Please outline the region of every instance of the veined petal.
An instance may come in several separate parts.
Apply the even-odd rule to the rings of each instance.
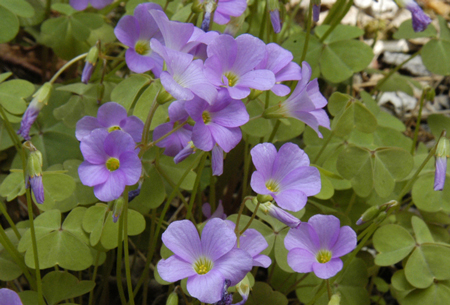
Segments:
[[[217,270],[213,269],[206,274],[200,275],[195,275],[188,278],[187,283],[187,289],[190,295],[205,303],[212,304],[217,302],[221,300],[224,281],[225,279],[221,273]]]
[[[85,116],[77,122],[76,126],[76,130],[75,134],[77,139],[80,141],[85,137],[90,135],[91,131],[98,128],[102,128],[103,126],[99,124],[98,119],[91,116]]]
[[[244,278],[247,273],[251,271],[253,263],[252,257],[245,251],[238,248],[234,248],[219,259],[214,262],[214,270],[219,271],[222,275],[224,279],[228,279],[231,281],[231,285],[233,286],[240,282]],[[207,223],[209,223],[213,220],[211,220]]]
[[[238,75],[243,75],[247,73],[256,67],[263,59],[266,51],[264,42],[258,38],[249,34],[242,34],[235,39],[237,48],[236,58],[231,69],[234,72]]]
[[[250,184],[253,190],[254,191],[259,194],[265,195],[267,194],[271,194],[271,193],[267,188],[265,184],[266,182],[266,180],[262,173],[258,171],[254,171],[252,175]]]
[[[295,272],[302,273],[308,273],[312,271],[313,271],[313,265],[316,261],[315,255],[305,249],[297,248],[290,250],[287,256],[287,260],[288,264]]]
[[[298,167],[309,166],[310,162],[308,157],[306,153],[295,144],[291,143],[286,143],[280,148],[276,157],[273,163],[273,178],[280,181],[288,174],[293,170]]]
[[[207,109],[209,104],[204,100],[197,97],[193,97],[195,98],[185,103],[185,108],[190,117],[196,122],[203,122],[202,113]]]
[[[142,168],[142,164],[137,154],[133,151],[128,151],[121,154],[119,158],[120,164],[119,170],[123,172],[125,180],[126,185],[132,185],[138,182],[141,174]]]
[[[436,157],[435,168],[435,173],[434,190],[437,191],[442,191],[444,187],[445,183],[446,177],[447,159],[445,155],[440,157]]]
[[[343,267],[343,263],[341,259],[339,258],[332,258],[329,262],[325,263],[323,263],[315,262],[312,267],[314,272],[316,276],[322,279],[328,279],[336,275]]]
[[[357,237],[355,232],[352,228],[348,226],[343,226],[345,227],[340,228],[339,236],[336,242],[331,249],[332,255],[333,258],[340,257],[349,253],[355,249],[356,247],[357,241]]]
[[[239,127],[233,128],[229,128],[213,123],[209,123],[208,127],[214,140],[224,151],[228,153],[232,149],[241,141],[242,135],[241,131]]]
[[[247,1],[245,0],[230,0],[226,1],[222,0],[218,5],[217,9],[216,10],[223,14],[236,17],[242,15],[247,7]]]
[[[253,70],[241,75],[235,86],[242,87],[247,87],[259,90],[270,90],[275,84],[275,76],[272,71],[268,70]]]
[[[189,263],[194,263],[197,259],[201,257],[202,253],[202,247],[199,236],[197,230],[191,221],[187,220],[173,221],[162,235],[162,240],[165,246],[170,249],[173,253],[183,260]]]
[[[120,126],[122,129],[124,131],[131,135],[134,141],[137,142],[141,142],[142,138],[142,134],[144,126],[144,124],[138,117],[134,116],[130,116],[120,122]]]
[[[280,183],[282,190],[287,189],[295,189],[300,190],[307,196],[313,196],[319,193],[321,189],[321,182],[319,170],[314,167],[309,166],[305,167],[298,167],[292,171],[282,179]]]
[[[5,305],[23,305],[23,304],[18,294],[14,291],[7,288],[1,288],[0,291],[0,298],[1,302],[0,304]]]
[[[290,88],[288,86],[280,84],[275,84],[271,89],[271,90],[275,95],[280,96],[285,96],[289,94],[290,92]]]
[[[193,129],[192,136],[192,140],[195,146],[200,149],[204,151],[210,151],[212,150],[215,143],[212,136],[211,132],[207,126],[202,122],[198,122],[200,123],[195,124]]]
[[[319,251],[319,245],[315,243],[315,241],[311,238],[310,231],[310,226],[307,222],[303,222],[296,228],[291,228],[285,237],[284,244],[287,250],[291,250],[297,248],[304,249],[311,253],[315,253]]]
[[[268,53],[268,58],[266,66],[263,68],[270,70],[275,74],[276,74],[288,65],[293,60],[293,56],[291,52],[283,48],[275,43],[270,43],[266,45],[266,49]]]
[[[127,133],[123,131],[119,130],[115,130],[108,134],[109,135],[105,138],[104,145],[104,149],[107,154],[112,157],[119,158],[122,153],[129,151],[134,151],[135,147],[135,143],[132,137]]]
[[[267,179],[271,177],[272,173],[273,164],[277,155],[277,150],[272,143],[262,143],[255,146],[250,152],[254,166],[261,173],[263,177]]]
[[[161,82],[165,89],[176,99],[185,101],[190,100],[194,98],[194,94],[190,90],[183,87],[175,81],[171,75],[165,71],[163,71],[160,76]]]
[[[153,17],[149,11],[152,10],[158,10],[162,11],[161,5],[154,3],[143,3],[138,5],[137,5],[134,11],[134,17],[138,20],[140,31],[139,39],[144,40],[149,40],[153,37],[159,32],[159,28]],[[157,35],[161,37],[161,34]]]
[[[97,198],[104,202],[115,200],[121,196],[125,188],[125,177],[121,171],[114,171],[116,172],[111,172],[107,180],[102,184],[94,186],[94,193]]]
[[[313,102],[316,108],[322,108],[326,106],[328,102],[325,98],[320,92],[317,78],[308,83],[306,90],[307,90],[308,95]]]
[[[127,50],[125,54],[125,58],[128,68],[132,71],[136,73],[142,73],[146,72],[155,68],[155,62],[154,58],[149,56],[145,56],[137,54],[133,48],[131,48]]]
[[[302,76],[301,70],[300,66],[296,63],[295,62],[291,62],[279,71],[275,73],[276,81],[278,82],[282,81],[297,80],[301,80]]]
[[[230,70],[234,63],[236,59],[237,53],[237,43],[235,39],[231,36],[227,35],[221,35],[216,38],[208,45],[207,50],[208,58],[214,56],[220,61],[222,70],[220,72],[226,71]]]
[[[114,0],[90,0],[92,7],[94,7],[96,9],[101,9],[112,3]]]
[[[192,34],[194,30],[194,25],[190,23],[183,23],[169,20],[163,11],[155,10],[151,10],[150,13],[155,20],[161,32],[164,39],[164,43],[166,47],[173,50],[180,51],[185,46]]]
[[[168,282],[173,282],[196,275],[196,273],[191,263],[186,262],[177,256],[174,255],[166,259],[161,259],[158,263],[157,268],[158,272],[162,279]]]
[[[104,183],[108,178],[110,173],[104,164],[92,164],[87,161],[85,161],[80,164],[78,171],[79,177],[82,184],[92,187],[96,185]]]
[[[245,124],[249,121],[249,116],[245,106],[242,101],[238,100],[231,100],[228,106],[221,110],[210,114],[211,116],[212,122],[225,127],[237,127],[241,126]]]
[[[118,126],[119,126],[121,121],[127,118],[127,113],[124,107],[114,102],[109,102],[104,104],[98,109],[97,118],[99,123],[105,127]]]
[[[247,229],[240,237],[240,249],[244,250],[248,253],[253,257],[257,256],[262,251],[268,247],[268,244],[264,237],[263,237],[261,233],[254,229]]]
[[[80,145],[80,149],[86,161],[87,161],[93,164],[104,164],[108,156],[107,155],[104,149],[104,144],[105,140],[108,135],[107,131],[103,129],[96,129],[91,132],[90,136],[84,138]]]
[[[212,152],[211,164],[212,170],[214,176],[218,176],[222,175],[223,171],[223,161],[224,163],[223,156],[223,149],[218,146],[219,145],[214,145]],[[223,213],[223,206],[222,208],[222,215]]]
[[[251,90],[247,87],[237,86],[233,86],[235,87],[227,87],[229,94],[232,98],[238,100],[242,99],[246,97],[250,94]]]
[[[335,244],[339,236],[340,230],[340,222],[338,218],[332,215],[322,215],[318,214],[311,217],[308,221],[308,223],[317,235],[320,242],[320,249],[325,249],[330,250]]]
[[[307,201],[307,197],[302,191],[294,189],[291,189],[287,190],[283,190],[279,192],[272,195],[278,205],[283,208],[287,210],[295,212],[299,211],[305,206]]]
[[[138,41],[140,33],[140,29],[138,21],[134,16],[127,15],[121,18],[118,23],[114,30],[114,32],[118,40],[129,47],[134,48],[136,42]],[[83,1],[75,0],[71,0],[71,2],[79,2],[86,1],[86,7],[87,5],[87,0],[81,0]],[[72,3],[71,4],[73,7]]]
[[[236,236],[232,229],[230,229],[227,225],[222,219],[218,218],[214,218],[208,221],[203,230],[201,240],[203,254],[214,262],[230,251],[234,246],[236,242]]]
[[[189,115],[185,109],[185,103],[181,101],[175,101],[170,104],[170,105],[168,109],[169,117],[171,122],[179,121],[183,121],[187,119]]]

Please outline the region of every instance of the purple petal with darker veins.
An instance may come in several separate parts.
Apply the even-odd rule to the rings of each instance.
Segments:
[[[89,1],[90,0],[70,0],[70,5],[76,10],[81,11],[87,8]]]
[[[227,35],[221,35],[216,38],[208,45],[207,50],[208,57],[216,56],[220,63],[222,68],[220,72],[227,71],[231,69],[236,59],[237,53],[237,43],[235,39],[231,36]]]
[[[299,211],[305,206],[307,201],[307,197],[302,191],[293,189],[288,189],[290,190],[284,190],[272,195],[278,205],[283,208],[287,210],[295,212]]]
[[[242,137],[242,133],[239,127],[233,128],[227,128],[217,124],[213,123],[208,123],[208,127],[214,140],[224,151],[228,153],[232,149],[241,141]]]
[[[168,111],[169,117],[171,122],[186,120],[187,119],[189,115],[185,109],[185,103],[181,101],[175,101],[170,104]]]
[[[337,240],[331,249],[332,255],[333,258],[340,257],[349,253],[355,249],[356,247],[357,241],[357,237],[355,232],[352,228],[348,226],[343,226],[345,227],[340,228],[339,236]]]
[[[434,190],[437,191],[442,191],[444,187],[445,183],[446,177],[447,159],[445,155],[440,157],[436,157],[435,167],[435,171]]]
[[[313,263],[313,270],[316,276],[322,279],[328,279],[334,276],[341,270],[342,270],[343,264],[342,260],[338,258],[334,258],[329,261],[329,262],[325,263],[321,263],[317,262]]]
[[[175,21],[170,21],[167,17],[163,11],[153,10],[149,12],[155,20],[160,30],[164,40],[165,46],[170,49],[177,51],[181,51],[188,41],[192,34],[194,30],[194,25],[190,23],[183,23]]]
[[[42,204],[44,201],[44,191],[42,179],[42,175],[37,176],[31,177],[30,178],[30,183],[31,189],[35,197],[36,201],[38,204]]]
[[[298,227],[290,229],[285,238],[284,243],[287,250],[290,251],[293,249],[298,248],[304,249],[311,253],[315,253],[320,250],[319,247],[319,243],[317,240],[313,240],[310,234],[310,226],[307,222],[302,222]]]
[[[227,87],[229,94],[233,99],[239,100],[245,98],[250,94],[251,90],[247,87],[236,86],[234,87]]]
[[[228,16],[228,20],[225,22],[226,24],[229,20],[229,16],[232,16],[237,17],[243,14],[247,7],[247,1],[245,0],[221,0],[218,4],[216,11],[225,16]],[[220,23],[218,22],[214,19],[215,22],[219,24],[223,24],[225,23]]]
[[[217,145],[216,144],[212,150],[212,158],[211,163],[212,171],[214,176],[218,176],[222,175],[223,171],[223,150]]]
[[[319,130],[319,126],[324,126],[328,129],[330,129],[329,125],[330,127],[329,119],[324,109],[319,109],[314,111],[306,112],[300,112],[292,113],[292,116],[297,119],[303,122],[313,129],[317,134],[319,138],[323,138],[323,136]],[[320,123],[319,124],[318,118],[319,119],[323,122]]]
[[[112,157],[119,158],[123,152],[134,151],[135,147],[135,143],[132,137],[127,133],[120,130],[115,130],[110,133],[105,139],[104,144],[104,149],[107,154]]]
[[[188,278],[187,283],[187,289],[190,295],[196,298],[202,302],[210,304],[215,303],[221,300],[223,284],[225,279],[222,274],[217,270],[213,269],[206,274],[200,275],[195,275]]]
[[[277,155],[277,151],[275,147],[272,143],[262,143],[255,146],[250,152],[252,159],[254,165],[258,172],[260,172],[264,179],[268,179],[272,173],[273,164]]]
[[[235,86],[242,87],[247,87],[259,90],[269,90],[274,86],[275,82],[275,76],[272,71],[268,70],[254,70],[248,72],[241,76]]]
[[[315,256],[310,252],[304,249],[298,248],[296,248],[288,252],[287,259],[288,264],[295,272],[302,273],[308,273],[312,271],[313,271],[313,265],[317,262]]]
[[[120,126],[122,130],[130,134],[135,142],[141,142],[143,129],[144,128],[144,124],[138,117],[134,116],[131,116],[121,121],[119,126]]]
[[[247,273],[251,271],[253,263],[253,259],[247,252],[243,250],[238,248],[234,248],[219,259],[214,262],[214,270],[218,270],[222,274],[224,278],[230,280],[232,286],[237,284],[244,278]],[[207,223],[209,223],[213,220],[211,220]]]
[[[340,228],[340,222],[338,218],[332,215],[323,215],[317,214],[319,215],[315,215],[308,220],[308,223],[317,235],[320,242],[320,249],[326,249],[330,250],[335,244],[339,236]]]
[[[96,129],[91,132],[89,136],[83,139],[83,140],[80,144],[80,149],[86,161],[95,164],[105,164],[106,160],[108,157],[106,153],[104,148],[104,144],[105,140],[109,133],[104,129]]]
[[[118,170],[114,172],[110,172],[110,176],[108,178],[105,183],[94,186],[94,193],[97,198],[104,202],[115,200],[121,196],[125,188],[125,181],[124,174]]]
[[[154,58],[149,56],[145,56],[137,54],[133,48],[131,48],[126,51],[125,57],[128,68],[132,71],[136,73],[143,73],[153,69],[156,67],[156,63]]]
[[[239,100],[231,100],[228,106],[217,112],[211,113],[211,118],[213,122],[222,126],[227,127],[237,127],[241,126],[245,124],[249,121],[249,116],[245,106],[243,102]]]
[[[196,273],[191,263],[186,262],[177,256],[174,255],[166,259],[161,259],[158,263],[157,268],[158,272],[162,279],[168,282],[174,282],[196,275]]]
[[[161,6],[155,3],[144,3],[137,5],[134,11],[134,17],[138,20],[140,31],[139,40],[145,40],[150,41],[151,38],[155,38],[161,40],[162,40],[162,36],[160,33],[159,28],[153,17],[149,11],[152,10],[157,10],[162,11]]]
[[[23,305],[23,304],[20,298],[16,292],[12,290],[5,288],[1,288],[0,291],[0,305]]]
[[[236,38],[237,49],[237,53],[236,58],[231,69],[232,71],[241,76],[247,73],[253,69],[264,59],[266,52],[265,45],[263,41],[258,38],[253,36],[249,34],[242,34]]]
[[[275,73],[276,81],[278,82],[282,81],[295,80],[301,80],[302,76],[301,68],[298,64],[294,62],[290,62],[289,64],[279,71],[277,72],[273,72]]]
[[[100,124],[108,128],[112,126],[120,126],[120,122],[127,118],[127,112],[124,107],[117,103],[113,102],[109,102],[104,104],[98,109],[97,118]]]
[[[195,153],[194,148],[189,144],[187,144],[174,158],[174,163],[177,164],[180,162],[181,162],[187,158],[192,154]]]
[[[268,247],[268,244],[264,237],[263,237],[261,233],[254,229],[247,229],[240,237],[240,249],[245,250],[250,256],[254,257],[259,254],[262,251]]]
[[[305,167],[299,167],[293,170],[281,180],[280,184],[283,189],[296,189],[300,190],[307,196],[312,196],[316,195],[320,192],[321,188],[321,182],[319,170],[317,168],[309,166]]]
[[[106,168],[105,164],[92,164],[87,161],[85,161],[80,164],[78,171],[79,177],[82,184],[92,187],[103,183],[107,180],[110,174],[109,170]]]
[[[170,249],[173,253],[185,261],[192,264],[202,255],[202,247],[200,239],[197,230],[191,221],[187,220],[181,220],[179,221],[175,221],[169,225],[167,229],[162,235],[162,240],[165,246]]]
[[[266,179],[259,171],[255,171],[252,175],[250,184],[253,190],[254,191],[259,194],[265,195],[267,194],[271,194],[271,193],[267,188],[265,184],[266,183]]]
[[[307,90],[306,88],[309,97],[313,102],[316,108],[322,108],[326,106],[328,102],[325,98],[321,93],[319,89],[318,81],[319,80],[315,79],[308,83],[307,88]]]
[[[408,1],[406,8],[411,11],[412,17],[412,22],[413,28],[415,32],[421,32],[425,30],[431,21],[430,17],[426,15],[417,3],[413,1]]]
[[[213,139],[210,129],[202,122],[197,122],[194,126],[192,134],[192,140],[195,146],[200,149],[204,151],[210,151],[213,149],[215,142]]]
[[[197,97],[195,97],[195,98],[185,103],[185,107],[186,111],[192,119],[196,122],[203,122],[202,113],[208,108],[209,104],[204,100]]]
[[[236,242],[236,236],[233,230],[229,228],[227,224],[223,220],[219,218],[214,218],[209,221],[205,226],[202,232],[201,240],[202,248],[202,254],[209,258],[213,261],[217,260],[229,252],[234,246]],[[217,266],[214,264],[214,268]]]
[[[273,178],[280,181],[295,168],[305,166],[309,166],[310,162],[308,157],[306,153],[302,150],[295,144],[291,143],[285,143],[279,150],[274,160],[273,165]]]
[[[134,48],[135,45],[139,38],[140,32],[139,24],[137,19],[133,16],[128,15],[121,18],[118,23],[114,30],[114,32],[118,40],[129,47]]]
[[[80,141],[87,136],[89,136],[91,132],[95,129],[105,127],[101,125],[100,125],[97,119],[91,116],[85,116],[77,122],[76,126],[76,130],[75,134],[77,139]]]
[[[161,82],[164,87],[164,89],[172,95],[176,99],[185,101],[190,100],[194,98],[194,95],[191,90],[185,88],[175,81],[171,75],[166,71],[163,71],[160,76]]]
[[[123,172],[125,180],[126,185],[132,185],[138,182],[141,174],[142,168],[142,164],[137,154],[133,151],[129,151],[121,154],[119,158],[120,164],[119,170]]]

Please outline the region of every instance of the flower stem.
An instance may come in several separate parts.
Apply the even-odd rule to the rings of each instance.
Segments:
[[[216,179],[211,170],[210,180],[209,191],[209,201],[211,209],[211,211],[215,211],[216,209],[216,204],[215,187]]]
[[[240,234],[239,225],[241,216],[243,212],[245,206],[245,202],[248,200],[250,200],[254,197],[251,196],[247,196],[249,197],[245,197],[240,206],[240,207],[237,218],[236,222],[235,233],[237,237],[237,247],[240,247]]]
[[[167,133],[158,139],[154,141],[147,144],[146,149],[147,149],[155,145],[161,141],[177,131],[187,124],[187,121],[185,121],[177,126]]]
[[[127,284],[129,303],[130,305],[134,305],[134,297],[132,285],[131,280],[131,274],[129,256],[128,230],[128,191],[129,187],[127,185],[123,194],[124,202],[123,211],[123,215],[124,221],[123,219],[124,229],[124,248],[125,264],[125,268]]]
[[[248,136],[246,136],[244,143],[244,174],[242,184],[242,196],[246,196],[247,195],[248,187],[248,179],[250,168],[250,158],[249,149]]]
[[[8,223],[14,232],[18,240],[20,240],[21,236],[21,235],[18,230],[13,221],[8,213],[6,208],[5,207],[1,201],[0,204],[0,211],[5,217]]]
[[[277,120],[267,142],[272,142],[277,132],[281,122],[280,120]]]
[[[321,155],[322,154],[329,143],[334,135],[333,131],[331,131],[331,132],[327,139],[324,143],[319,152],[316,156],[313,162],[311,163],[315,164],[317,163]]]
[[[307,20],[306,35],[301,58],[299,64],[302,65],[302,62],[305,60],[308,48],[310,36],[312,21],[312,17],[313,12],[312,11],[313,5],[311,2],[309,5],[309,8]]]
[[[197,175],[191,195],[190,199],[186,216],[186,219],[189,219],[191,216],[193,207],[195,200],[196,195],[199,190],[198,191],[200,184],[201,176],[204,168],[207,155],[207,154],[203,152],[202,158],[199,164],[197,172]]]
[[[326,283],[328,295],[328,299],[330,302],[332,294],[332,293],[329,279],[326,279]]]
[[[415,128],[412,146],[411,149],[411,155],[415,156],[416,145],[418,136],[419,128],[420,130],[420,125],[422,114],[423,107],[424,105],[425,95],[427,94],[427,90],[423,90],[420,100],[419,105],[419,110],[416,123]]]
[[[123,286],[122,279],[122,263],[123,241],[123,235],[124,219],[124,215],[122,215],[119,219],[118,240],[118,245],[116,263],[116,278],[118,290],[121,302],[122,305],[126,305],[127,304]]]
[[[97,275],[98,268],[98,264],[100,256],[100,251],[97,251],[96,257],[95,260],[94,270],[92,278],[92,280],[95,284]],[[94,288],[90,291],[88,305],[92,305],[94,297]]]
[[[324,42],[324,41],[333,31],[345,16],[350,9],[353,4],[353,0],[349,0],[349,2],[347,2],[345,6],[340,13],[339,17],[337,18],[333,21],[328,29],[320,39],[320,42]]]
[[[142,136],[141,145],[146,145],[148,142],[148,138],[150,130],[151,123],[154,115],[159,105],[157,102],[157,98],[158,94],[156,94],[153,100],[147,117],[145,122]],[[139,153],[139,157],[142,157],[146,150],[146,146],[142,147]]]
[[[260,203],[259,200],[256,206],[255,210],[252,215],[249,221],[242,231],[240,231],[240,235],[242,235],[250,226],[255,217],[259,207]]]
[[[83,58],[87,57],[88,53],[84,53],[72,59],[62,66],[50,80],[49,82],[52,84],[56,81],[59,76],[69,67],[74,63]]]
[[[300,282],[301,283],[310,273],[305,273],[302,277],[293,284],[287,289],[287,291],[286,295],[290,293],[291,291],[296,290],[296,288]]]

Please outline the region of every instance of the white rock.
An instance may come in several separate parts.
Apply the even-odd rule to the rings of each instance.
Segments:
[[[393,104],[395,108],[396,113],[403,113],[414,108],[417,102],[417,99],[403,92],[399,91],[395,92],[384,92],[380,97],[378,104],[381,105],[385,104],[389,102]]]

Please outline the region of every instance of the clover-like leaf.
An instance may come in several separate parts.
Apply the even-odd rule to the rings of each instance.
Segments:
[[[135,74],[127,78],[121,82],[115,87],[111,93],[111,100],[122,105],[127,111],[131,108],[136,99],[139,95],[141,93],[145,90],[145,86],[150,84],[150,80],[149,78],[139,74]]]
[[[419,209],[428,212],[437,212],[442,210],[447,213],[450,213],[450,175],[447,174],[447,178],[444,185],[444,189],[441,191],[434,191],[434,173],[430,172],[420,176],[415,182],[412,189],[412,197],[415,204]]]
[[[392,265],[400,261],[408,255],[415,246],[415,240],[406,229],[398,225],[391,224],[380,227],[376,232],[373,237],[374,248],[379,252],[375,259],[375,263],[379,266],[387,266]]]
[[[53,271],[46,274],[42,279],[42,285],[43,293],[49,305],[53,305],[65,300],[77,297],[83,295],[87,293],[93,289],[95,285],[95,281],[85,281],[87,280],[80,281],[77,277],[67,272],[57,271]]]
[[[280,305],[288,305],[288,300],[285,295],[277,291],[273,291],[269,284],[262,282],[255,282],[255,285],[253,286],[252,293],[249,298],[246,304],[251,305],[271,305],[275,304]]]

